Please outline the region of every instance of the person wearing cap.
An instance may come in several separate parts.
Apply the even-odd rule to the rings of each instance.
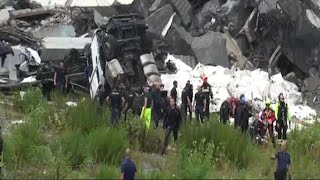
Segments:
[[[201,90],[203,94],[205,97],[207,103],[205,107],[205,115],[208,120],[209,120],[210,114],[209,110],[210,108],[209,109],[210,103],[210,98],[213,99],[213,95],[211,87],[211,85],[207,82],[208,78],[206,77],[203,78],[203,83],[201,87]]]
[[[111,125],[114,126],[119,122],[121,114],[121,110],[124,106],[125,104],[125,100],[118,89],[116,88],[114,88],[110,95],[106,98],[107,102],[109,102],[111,105]]]
[[[278,140],[287,140],[287,136],[288,122],[290,123],[291,121],[290,117],[289,110],[287,103],[285,103],[285,99],[283,93],[280,93],[278,98],[279,100],[279,101],[276,106],[275,110],[276,118],[276,126],[278,134]]]
[[[276,120],[275,112],[271,107],[271,100],[269,99],[267,99],[265,103],[266,106],[264,110],[262,111],[261,116],[262,121],[263,121],[267,128],[269,132],[270,138],[271,136],[272,143],[274,148],[276,147],[274,135],[274,126],[273,128],[274,123]]]
[[[149,129],[151,124],[152,114],[152,103],[153,103],[151,94],[150,93],[150,89],[149,87],[145,87],[144,92],[144,103],[141,113],[140,118],[144,120],[145,122],[146,128]]]
[[[176,103],[177,101],[177,89],[178,83],[175,79],[175,81],[173,81],[173,88],[172,88],[170,93],[171,99],[172,97],[175,101]]]
[[[195,94],[195,100],[193,104],[194,109],[196,117],[197,122],[200,122],[201,124],[203,123],[205,108],[206,110],[207,103],[206,99],[203,93],[202,92],[201,86],[198,86],[197,90],[199,91]]]
[[[274,176],[275,180],[286,180],[288,174],[290,180],[291,178],[291,166],[292,166],[291,162],[291,158],[289,153],[287,152],[288,148],[288,144],[286,140],[284,140],[281,145],[281,150],[278,152],[273,156],[272,157],[273,160],[277,160],[277,168],[275,174],[274,172]]]
[[[124,155],[126,155],[125,159],[122,164],[121,167],[121,175],[120,179],[123,180],[134,180],[135,178],[135,174],[137,173],[137,169],[135,164],[131,159],[130,153],[131,155],[131,153],[130,149],[126,149],[126,154]]]

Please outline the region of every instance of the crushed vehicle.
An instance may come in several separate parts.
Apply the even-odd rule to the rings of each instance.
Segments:
[[[96,31],[91,45],[90,52],[86,53],[92,65],[92,73],[89,80],[91,97],[94,97],[100,83],[105,87],[106,92],[110,92],[111,89],[122,83],[130,90],[135,91],[139,89],[147,83],[151,84],[155,82],[161,82],[160,75],[153,56],[151,52],[152,46],[146,41],[146,31],[148,28],[142,16],[134,14],[130,14],[126,15],[114,16],[109,19],[108,23],[102,26]]]

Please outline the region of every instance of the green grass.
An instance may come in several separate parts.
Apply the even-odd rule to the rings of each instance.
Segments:
[[[14,99],[16,110],[22,113],[26,124],[16,125],[10,133],[4,136],[4,173],[4,177],[12,179],[31,178],[45,178],[54,179],[79,178],[118,179],[120,175],[120,166],[123,159],[125,148],[130,147],[133,151],[133,159],[136,163],[138,168],[137,178],[144,179],[229,179],[233,178],[240,179],[251,178],[272,179],[275,166],[275,162],[270,160],[271,155],[278,151],[270,146],[266,149],[253,144],[248,136],[241,134],[231,126],[219,124],[216,116],[212,116],[211,121],[200,127],[197,123],[185,125],[181,127],[176,151],[168,151],[167,155],[161,157],[160,152],[163,148],[164,132],[163,128],[146,130],[142,121],[137,117],[129,116],[127,123],[122,123],[116,128],[109,128],[110,113],[107,107],[101,116],[97,114],[96,103],[87,97],[82,101],[77,99],[78,106],[70,108],[64,104],[69,98],[57,94],[53,95],[52,104],[48,104],[42,97],[38,88],[28,88],[23,99],[19,99],[18,94]],[[293,166],[293,177],[297,179],[303,179],[307,178],[314,179],[320,178],[320,169],[319,165],[320,155],[320,124],[316,124],[300,131],[293,131],[289,136],[289,152],[292,158]],[[146,164],[151,165],[155,169],[151,171],[143,170]],[[172,146],[172,136],[170,143]]]

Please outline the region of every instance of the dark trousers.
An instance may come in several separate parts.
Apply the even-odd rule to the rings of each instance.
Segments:
[[[283,122],[285,121],[280,121],[279,125],[279,129],[277,130],[278,132],[278,139],[282,139],[283,137],[283,140],[287,140],[287,130],[288,128],[287,123]]]
[[[201,123],[203,123],[204,114],[203,109],[203,107],[196,106],[195,109],[195,113],[197,122],[199,122],[200,119]]]
[[[240,119],[236,118],[234,118],[234,128],[237,129],[240,125]]]
[[[209,110],[210,104],[210,99],[206,99],[206,106],[205,111],[205,115],[207,119],[208,120],[209,120],[210,114]]]
[[[272,141],[273,147],[275,147],[276,146],[275,141],[274,133],[273,129],[273,125],[269,125],[268,127],[269,135]]]
[[[187,106],[189,113],[189,120],[192,121],[192,107],[191,106]],[[192,102],[191,103],[192,105]]]
[[[221,118],[221,122],[224,124],[225,124],[230,120],[227,118]]]
[[[181,113],[182,119],[186,124],[187,116],[188,105],[183,103],[181,105]]]
[[[274,176],[275,180],[286,180],[287,178],[287,172],[285,171],[276,171],[274,174]]]
[[[168,146],[171,132],[173,132],[174,140],[174,142],[176,142],[178,137],[178,128],[176,127],[172,127],[168,126],[166,129],[165,136],[164,144],[164,148],[162,154],[164,154],[167,147]]]
[[[65,84],[63,83],[58,83],[57,86],[58,90],[60,93],[64,93],[65,91]]]
[[[161,115],[162,114],[160,108],[153,108],[152,113],[152,118],[155,124],[155,126],[157,129],[160,121]]]
[[[121,113],[120,110],[121,109],[113,108],[112,107],[111,118],[111,125],[114,126],[116,125],[114,124],[117,124],[120,118]]]

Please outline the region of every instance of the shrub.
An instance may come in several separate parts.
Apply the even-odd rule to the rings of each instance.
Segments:
[[[121,174],[120,171],[119,167],[109,166],[105,164],[101,166],[96,178],[97,179],[119,179]]]
[[[88,138],[84,135],[79,132],[75,131],[68,131],[64,132],[61,139],[57,139],[52,145],[52,148],[56,153],[59,145],[62,149],[63,154],[64,153],[68,160],[68,164],[73,167],[79,167],[85,160],[88,156],[87,150],[88,144]]]
[[[240,168],[244,168],[248,166],[249,162],[255,157],[253,156],[258,156],[258,154],[252,154],[256,152],[255,148],[252,144],[248,135],[243,135],[238,131],[233,129],[233,127],[224,125],[216,121],[212,121],[202,126],[204,127],[198,126],[188,125],[183,128],[182,133],[183,134],[180,141],[186,148],[194,150],[194,149],[198,149],[202,146],[208,147],[207,146],[210,142],[214,147],[213,158],[218,157],[222,152],[225,156],[225,157],[234,163]],[[208,151],[204,149],[204,152]],[[200,143],[203,141],[203,144]]]
[[[88,144],[90,154],[96,162],[106,162],[118,164],[120,163],[125,151],[125,150],[128,146],[128,141],[126,137],[126,133],[122,130],[108,127],[101,127],[96,129],[89,134],[88,140],[89,146]]]
[[[19,108],[25,113],[27,113],[31,111],[35,108],[40,104],[44,102],[44,101],[41,90],[42,89],[38,88],[29,87],[25,92],[25,93],[22,98],[20,95],[20,92],[16,93],[14,100],[14,104]]]
[[[7,163],[11,165],[19,167],[21,165],[29,163],[32,158],[38,154],[34,154],[37,152],[36,148],[43,145],[45,141],[44,135],[43,135],[37,127],[29,123],[25,123],[27,124],[22,124],[14,128],[12,132],[9,136],[4,138],[5,140],[5,146],[6,148],[4,149],[5,163]]]
[[[213,175],[214,167],[212,163],[210,155],[202,154],[204,153],[197,151],[199,150],[190,150],[182,147],[179,153],[179,157],[177,167],[177,174],[179,178],[184,179],[211,179]]]
[[[105,123],[102,119],[97,113],[96,103],[92,101],[89,99],[85,99],[84,101],[78,104],[78,106],[71,108],[69,113],[70,115],[70,120],[69,124],[72,128],[72,129],[77,131],[78,130],[84,133],[88,133],[92,130],[101,125]]]
[[[175,176],[172,175],[166,172],[161,171],[157,170],[156,171],[142,172],[137,175],[139,179],[156,179],[154,180],[159,179],[175,179]]]

